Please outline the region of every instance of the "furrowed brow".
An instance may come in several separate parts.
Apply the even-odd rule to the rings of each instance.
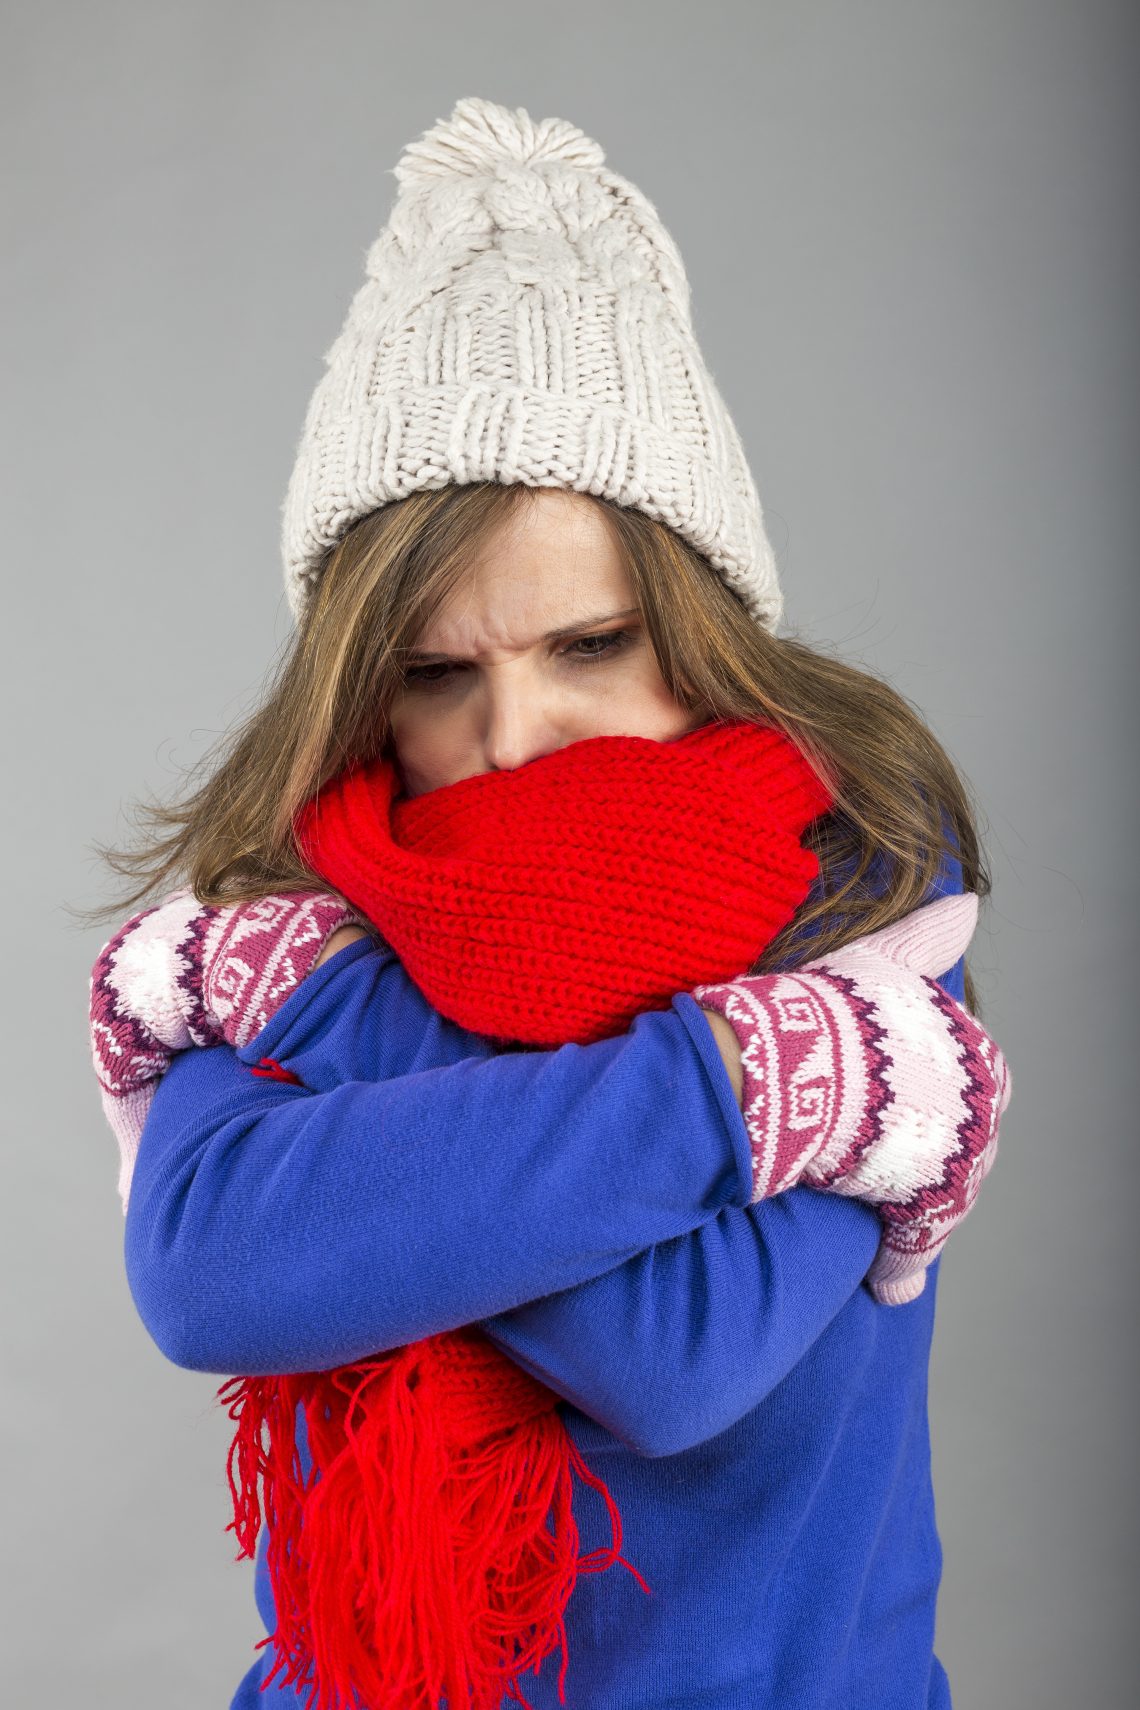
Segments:
[[[608,623],[640,615],[637,606],[621,611],[589,616],[572,624],[546,633],[541,639],[546,642],[556,642],[584,634]],[[425,652],[409,649],[407,655],[408,660],[422,663],[447,661],[459,657],[437,652]]]

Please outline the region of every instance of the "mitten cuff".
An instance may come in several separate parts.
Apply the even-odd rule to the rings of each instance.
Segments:
[[[312,969],[330,936],[344,924],[362,922],[358,912],[337,895],[327,892],[288,892],[275,894],[220,913],[209,925],[203,946],[204,994],[206,1010],[220,1024],[226,1042],[241,1047],[258,1035],[281,1004]]]
[[[845,1064],[838,1016],[815,983],[787,974],[771,974],[723,984],[696,987],[692,995],[698,1003],[721,1014],[732,1026],[740,1046],[743,1075],[742,1106],[753,1157],[753,1201],[773,1196],[804,1179],[809,1165],[835,1137],[844,1109],[859,1105],[858,1059]]]

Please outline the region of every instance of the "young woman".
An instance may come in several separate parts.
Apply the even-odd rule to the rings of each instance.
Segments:
[[[574,127],[469,98],[401,157],[399,197],[309,411],[285,517],[286,577],[299,631],[270,691],[184,802],[150,809],[157,829],[141,848],[107,857],[141,883],[117,910],[185,881],[105,944],[92,975],[92,1052],[122,1150],[128,1280],[143,1322],[168,1358],[204,1372],[326,1375],[384,1355],[385,1411],[354,1466],[350,1431],[309,1479],[329,1413],[277,1378],[243,1380],[242,1473],[276,1471],[278,1504],[258,1535],[256,1594],[268,1634],[292,1633],[249,1668],[230,1710],[276,1700],[332,1706],[348,1681],[370,1683],[363,1710],[431,1710],[469,1683],[543,1707],[944,1707],[951,1698],[932,1643],[941,1558],[931,1483],[926,1387],[940,1249],[992,1163],[1009,1072],[978,1022],[962,956],[973,913],[932,899],[989,890],[966,786],[926,724],[887,684],[776,631],[782,601],[740,444],[693,341],[681,260],[651,207]],[[468,1355],[482,1414],[482,1486],[439,1445],[459,1417],[444,1363],[396,1367],[401,1349]],[[552,1483],[535,1504],[536,1466],[560,1447],[579,1476],[571,1513]],[[526,1647],[544,1618],[526,1600],[540,1582],[565,1644]],[[580,1578],[539,1559],[550,1540],[581,1537]],[[288,1403],[288,1454],[255,1446],[280,1397]],[[274,1557],[286,1498],[306,1524]],[[414,1508],[395,1499],[405,1449]],[[522,1500],[539,1524],[514,1546]],[[242,1542],[256,1532],[234,1491]],[[447,1660],[415,1651],[426,1630]]]

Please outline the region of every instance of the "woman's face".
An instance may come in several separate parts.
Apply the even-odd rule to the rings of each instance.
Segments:
[[[533,500],[484,542],[469,572],[418,637],[408,659],[407,677],[391,710],[391,746],[405,795],[416,796],[482,772],[511,769],[576,741],[599,735],[634,735],[664,742],[698,726],[703,717],[677,703],[664,682],[637,614],[631,585],[603,516],[589,498],[565,489],[534,489]]]

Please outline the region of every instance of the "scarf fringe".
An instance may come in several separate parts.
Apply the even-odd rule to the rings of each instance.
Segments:
[[[226,1463],[240,1558],[254,1556],[261,1517],[259,1479],[269,1537],[267,1560],[277,1616],[276,1630],[259,1644],[275,1646],[276,1658],[265,1686],[284,1668],[283,1685],[311,1686],[306,1710],[437,1710],[444,1693],[449,1710],[498,1710],[505,1694],[530,1709],[516,1679],[560,1645],[559,1700],[564,1703],[568,1657],[563,1616],[579,1572],[598,1572],[620,1562],[649,1594],[644,1578],[620,1555],[621,1519],[608,1487],[585,1464],[555,1410],[558,1397],[501,1355],[485,1337],[454,1332],[327,1372],[232,1378],[216,1392],[237,1427]],[[456,1363],[504,1366],[515,1381],[499,1426],[472,1437],[470,1422],[439,1406],[441,1387],[455,1393]],[[573,1473],[605,1498],[613,1544],[579,1557],[572,1503]],[[303,1408],[313,1467],[305,1480],[296,1438],[297,1406]],[[471,1400],[485,1406],[485,1385]]]

